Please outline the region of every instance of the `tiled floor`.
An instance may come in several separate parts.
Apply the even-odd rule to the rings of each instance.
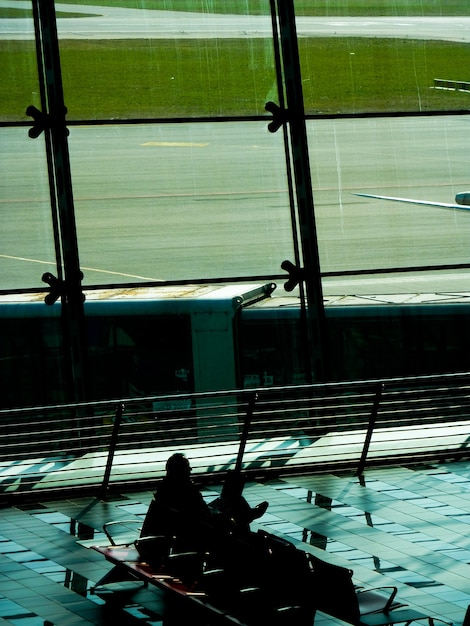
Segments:
[[[329,474],[289,477],[246,485],[245,495],[251,504],[267,499],[271,505],[258,525],[301,544],[304,548],[335,562],[346,564],[354,570],[354,581],[367,587],[395,583],[399,588],[399,598],[417,609],[461,626],[470,597],[470,462],[458,462],[433,466],[367,470],[362,485],[356,477]],[[135,586],[108,599],[90,593],[90,588],[111,568],[103,558],[86,545],[107,543],[101,529],[104,521],[133,518],[138,526],[151,498],[151,491],[113,495],[105,502],[91,498],[74,498],[13,506],[0,511],[0,624],[14,624],[18,626],[41,626],[48,621],[56,626],[125,624],[151,626],[162,624],[165,601],[158,591]],[[317,613],[314,626],[328,626],[341,623]],[[202,490],[208,501],[218,494],[215,486]]]

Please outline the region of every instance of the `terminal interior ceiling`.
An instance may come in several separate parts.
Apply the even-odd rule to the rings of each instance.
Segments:
[[[0,30],[3,80],[0,119],[2,172],[0,278],[2,378],[10,382],[4,408],[147,394],[210,391],[228,388],[454,372],[467,370],[470,336],[465,322],[469,282],[468,173],[469,9],[438,1],[428,8],[393,1],[376,16],[371,9],[348,11],[335,2],[310,3],[299,0],[104,2],[57,3],[52,0],[0,0]]]

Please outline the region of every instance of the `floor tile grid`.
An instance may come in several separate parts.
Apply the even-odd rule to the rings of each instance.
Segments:
[[[7,558],[11,553],[12,547],[5,547],[5,543],[0,544],[0,551],[4,560],[2,569],[7,580],[2,586],[8,586],[8,579],[15,584],[16,590],[10,590],[9,595],[16,595],[21,606],[27,609],[28,597],[32,593],[32,606],[41,616],[41,620],[48,619],[55,624],[69,625],[90,623],[103,624],[103,620],[101,606],[104,602],[97,596],[80,597],[84,593],[83,583],[91,585],[111,569],[101,556],[77,543],[77,537],[70,536],[70,520],[63,511],[78,508],[67,502],[55,502],[45,506],[25,512],[13,508],[8,511],[10,518],[8,522],[0,521],[0,530],[10,537],[10,544],[15,543],[14,547],[24,562],[17,565],[22,568],[15,577],[11,570]],[[120,516],[120,511],[106,504],[107,512],[112,519]],[[67,570],[69,588],[64,589],[64,572],[60,569]],[[150,603],[155,604],[155,594],[149,594]],[[42,553],[37,558],[32,549],[36,549]],[[98,515],[98,529],[103,521]],[[103,533],[101,542],[107,541]],[[21,623],[17,620],[8,623]]]
[[[435,598],[427,596],[419,598],[417,596],[422,594],[415,591],[406,590],[408,598],[418,604],[424,603],[428,607],[430,602],[441,605],[442,616],[450,617],[456,614],[458,619],[461,610],[460,606],[468,604],[468,578],[451,577],[450,582],[447,570],[454,566],[454,562],[448,561],[442,565],[445,569],[430,566],[429,573],[437,576],[439,583],[439,577],[445,580],[436,591]],[[336,541],[343,540],[345,544],[351,548],[355,548],[370,554],[379,554],[383,559],[385,554],[388,558],[396,560],[397,537],[388,538],[391,545],[388,553],[381,547],[382,543],[386,546],[387,542],[382,542],[385,537],[381,537],[379,543],[372,541],[373,529],[368,529],[366,534],[363,528],[358,528],[351,524],[343,525],[340,520],[339,529],[330,528],[330,537],[335,536]],[[406,555],[414,552],[423,558],[426,564],[426,551],[416,549],[406,543],[400,547],[407,549],[401,554]],[[455,607],[442,602],[442,595],[448,598],[452,595],[458,603]],[[417,572],[425,568],[422,562],[414,562]],[[451,589],[445,583],[457,584],[457,590]],[[428,559],[431,563],[435,560],[435,556],[431,553]],[[351,551],[345,555],[350,560],[352,556]],[[459,593],[459,587],[463,587],[464,591]],[[301,523],[305,525],[305,519],[301,519]],[[367,536],[367,542],[365,542],[364,536]],[[326,481],[331,485],[331,480]],[[440,555],[438,559],[442,562]],[[464,573],[468,576],[468,571]]]
[[[62,544],[56,551],[50,535],[46,538],[25,531],[21,528],[6,528],[0,523],[2,532],[0,570],[2,574],[0,593],[8,596],[9,602],[14,601],[24,609],[30,609],[31,614],[43,620],[48,619],[55,623],[72,624],[83,624],[83,616],[76,614],[85,612],[90,615],[97,608],[75,593],[75,589],[69,589],[58,583],[58,577],[64,579],[65,569],[75,575],[70,568],[71,555]],[[18,612],[13,612],[13,623],[24,623],[18,620]],[[66,561],[67,567],[60,565],[59,561]],[[6,607],[7,613],[13,609]]]
[[[80,600],[76,593],[72,590],[66,589],[53,580],[48,580],[39,573],[24,566],[20,569],[21,580],[4,573],[1,587],[0,594],[8,599],[9,604],[2,613],[7,622],[17,624],[37,622],[42,624],[46,619],[55,624],[84,624],[81,608],[85,610],[89,617],[95,609],[89,602]],[[2,558],[0,562],[0,568],[4,565],[7,560]],[[29,612],[29,618],[26,623],[22,621]],[[99,623],[99,614],[97,613],[95,623]],[[10,588],[9,584],[14,582],[14,588]]]
[[[121,503],[117,505],[113,502],[111,508],[109,504],[102,507],[102,511],[97,509],[101,508],[95,503],[87,509],[90,503],[84,502],[78,504],[75,501],[71,502],[64,502],[61,511],[63,515],[65,512],[73,517],[73,512],[77,510],[80,512],[86,510],[86,514],[81,518],[87,522],[95,514],[97,528],[102,523],[103,519],[115,519],[118,517],[127,517],[130,511],[144,511],[151,497],[151,493],[148,493],[143,496],[137,493],[135,498],[128,495],[122,499]],[[252,503],[256,503],[265,496],[271,503],[269,511],[273,510],[277,513],[281,513],[281,516],[271,515],[272,518],[278,519],[280,524],[284,524],[288,528],[296,525],[286,519],[286,515],[282,515],[282,510],[275,511],[276,507],[286,506],[286,500],[285,495],[282,491],[276,490],[271,487],[266,489],[265,485],[248,486],[246,493]],[[290,496],[287,500],[287,508],[289,512],[294,511],[303,511],[305,503],[297,498],[292,499]],[[368,572],[372,575],[379,576],[379,575],[361,566],[354,564],[355,571],[366,577]],[[351,483],[342,479],[342,484],[341,488],[343,493],[351,494]],[[357,505],[357,501],[349,504],[347,509],[343,509],[343,513],[348,512]],[[336,482],[336,476],[334,481],[329,477],[323,484],[331,486],[332,482]],[[381,498],[382,494],[371,494],[375,497],[370,499],[376,502],[377,496]],[[351,520],[345,519],[345,523],[348,528],[353,528],[348,524]],[[320,616],[315,620],[321,625]],[[207,495],[210,497],[213,491],[209,490]],[[333,623],[335,622],[327,619],[325,623]],[[357,530],[358,535],[362,536],[362,531]],[[355,548],[356,552],[360,552],[360,548]],[[59,549],[62,547],[62,542],[60,542]],[[146,499],[144,503],[138,501]],[[394,543],[395,537],[390,539]],[[363,488],[358,492],[363,493]],[[456,623],[459,616],[457,614]],[[300,526],[296,527],[301,530]]]
[[[457,503],[466,513],[470,513],[470,477],[464,477],[453,471],[449,471],[445,466],[437,466],[433,468],[417,470],[409,469],[396,474],[388,474],[389,478],[381,477],[379,482],[385,482],[390,485],[394,485],[402,490],[404,485],[412,492],[418,491],[421,497],[431,498],[443,504]],[[374,480],[374,472],[367,476]]]
[[[383,583],[383,576],[379,581],[378,574],[371,576],[371,571],[361,570],[358,564],[368,560],[372,563],[373,557],[368,555],[366,551],[359,549],[354,550],[351,546],[340,542],[335,543],[341,547],[340,555],[345,562],[347,558],[350,567],[352,565],[355,571],[355,579],[359,582],[368,586],[376,586]],[[411,597],[403,597],[404,600],[411,601],[418,605],[429,605],[429,598],[423,596],[421,599],[416,597],[420,592],[411,590],[407,595]],[[435,610],[436,616],[438,613],[450,615],[455,613],[458,617],[461,612],[459,607],[450,606],[444,605],[440,611]],[[289,534],[289,529],[284,526],[282,530],[285,534]],[[435,605],[441,600],[435,599]],[[364,575],[358,576],[362,571]],[[381,554],[377,550],[376,554]],[[387,581],[390,585],[392,581]],[[268,526],[272,529],[274,527]]]
[[[436,612],[440,605],[441,613],[449,619],[451,615],[454,620],[462,619],[462,609],[459,607],[463,604],[465,607],[468,602],[468,597],[467,593],[469,588],[468,579],[468,569],[465,563],[461,569],[465,580],[458,580],[459,586],[462,582],[465,592],[463,593],[458,590],[450,589],[446,582],[455,583],[456,579],[449,581],[447,570],[452,568],[453,564],[448,561],[446,563],[442,563],[442,557],[438,553],[437,557],[440,567],[432,572],[430,573],[437,573],[437,578],[441,577],[444,579],[444,583],[440,585],[440,589],[434,589],[435,593],[434,597],[426,596],[426,605],[429,606],[430,604],[435,606]],[[335,481],[333,476],[333,482],[336,482],[339,488],[335,494],[329,494],[331,495],[348,494],[351,498],[351,488],[354,489],[354,485],[344,483],[344,479]],[[331,490],[332,476],[322,477],[318,477],[314,477],[315,486],[314,486],[317,491],[322,491],[318,484],[323,484],[324,488],[326,486]],[[446,530],[446,526],[452,523],[452,519],[448,517],[441,518],[438,519],[442,526],[435,531],[438,537]],[[457,603],[455,608],[442,601],[442,595],[447,599],[454,599]],[[363,502],[364,499],[364,488],[360,488],[359,491],[360,497]],[[417,601],[416,594],[415,592],[409,594],[411,600]],[[390,539],[390,543],[396,547],[396,539],[393,535]],[[291,480],[291,484],[296,485],[299,481],[295,476]],[[468,527],[457,524],[457,525],[461,531],[463,527],[464,532],[467,532]],[[431,554],[431,563],[436,562],[436,557]],[[417,494],[411,494],[411,497],[415,499],[418,498]],[[303,479],[303,485],[306,480],[310,482],[310,477],[306,479]],[[441,574],[438,570],[443,567],[445,568]],[[426,529],[433,528],[427,524],[426,524]],[[351,559],[351,552],[346,556]],[[427,511],[424,511],[424,518],[425,520]],[[362,537],[363,533],[360,529],[359,533]],[[419,565],[418,570],[422,569],[422,565]],[[431,544],[437,543],[431,539]],[[456,539],[455,533],[451,538]],[[385,502],[390,500],[389,498],[385,498]],[[355,497],[358,495],[352,496],[353,502]],[[352,528],[348,528],[348,532],[350,532]],[[466,541],[466,537],[464,537],[463,541]],[[422,494],[418,496],[422,498]],[[380,500],[384,500],[381,496]],[[392,476],[395,474],[392,471]],[[421,526],[423,525],[421,521]]]
[[[331,490],[323,490],[324,494],[332,497],[333,501],[343,500],[344,504],[357,507],[358,515],[364,515],[367,511],[371,523],[378,527],[382,527],[389,523],[389,528],[385,528],[388,534],[393,531],[392,524],[402,525],[404,530],[408,528],[415,533],[421,531],[422,535],[421,540],[425,541],[427,536],[430,540],[451,541],[453,548],[457,547],[464,551],[469,550],[470,542],[467,523],[461,521],[461,511],[454,508],[445,515],[438,513],[439,510],[444,510],[444,505],[435,509],[428,506],[423,507],[416,503],[422,499],[415,495],[413,500],[401,501],[397,495],[384,497],[381,493],[377,501],[373,490],[366,493],[363,487],[358,488],[363,491],[356,498],[354,485],[347,493],[339,494]],[[426,499],[425,504],[433,504],[432,499]],[[322,489],[317,485],[309,485],[318,489]],[[341,507],[334,507],[338,511]]]
[[[340,489],[331,490],[331,479],[327,486],[310,483],[304,481],[301,483],[306,487],[312,487],[335,500],[341,498],[345,504],[351,504],[360,503],[362,510],[368,512],[373,520],[386,517],[384,515],[380,516],[380,511],[387,512],[394,523],[400,523],[400,514],[403,521],[412,524],[415,530],[422,522],[424,512],[426,516],[425,532],[432,537],[442,539],[444,533],[463,549],[470,549],[470,540],[467,536],[468,531],[466,507],[450,507],[448,502],[441,501],[437,502],[434,498],[424,497],[416,493],[407,498],[407,494],[393,488],[388,491],[381,491],[377,496],[373,486],[375,482],[368,482],[367,489],[363,487],[352,485],[346,493]],[[339,487],[343,484],[341,480],[337,479]],[[415,519],[413,525],[413,515]],[[403,499],[399,496],[403,495]]]

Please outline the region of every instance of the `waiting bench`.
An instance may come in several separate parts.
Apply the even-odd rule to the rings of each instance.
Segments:
[[[109,583],[133,580],[142,582],[147,585],[152,585],[162,590],[188,604],[193,604],[195,609],[204,612],[210,613],[212,619],[217,626],[241,626],[242,622],[232,616],[210,604],[205,593],[195,591],[183,583],[179,578],[156,571],[149,565],[141,560],[141,556],[134,546],[120,546],[112,545],[107,547],[93,546],[93,549],[101,554],[115,567],[101,579],[92,589],[95,594],[101,586]]]
[[[298,549],[292,543],[264,531],[260,530],[245,537],[227,536],[224,541],[224,557],[195,553],[172,553],[167,537],[148,538],[126,545],[92,546],[115,567],[96,584],[95,590],[106,583],[128,580],[138,580],[161,589],[198,610],[210,614],[211,623],[225,625],[259,625],[261,615],[264,622],[276,625],[312,626],[317,610],[354,626],[384,626],[398,624],[406,626],[419,620],[426,620],[429,626],[435,626],[436,622],[448,623],[407,607],[396,599],[397,587],[389,587],[367,590],[354,587],[351,569],[329,563],[311,554]],[[148,555],[142,547],[150,545]]]
[[[133,544],[124,545],[92,546],[94,550],[103,555],[114,567],[92,589],[96,594],[102,586],[111,583],[133,580],[157,587],[209,617],[211,624],[224,625],[259,625],[261,620],[274,626],[312,626],[314,617],[313,605],[305,600],[306,594],[300,585],[301,579],[308,584],[298,565],[304,564],[303,572],[309,572],[306,555],[287,542],[283,545],[290,553],[289,558],[297,558],[296,572],[288,573],[281,563],[283,557],[277,549],[275,556],[270,552],[269,537],[261,533],[250,533],[249,539],[226,536],[228,559],[220,559],[209,554],[202,555],[196,552],[171,552],[168,548],[168,538],[163,536],[140,539]],[[264,554],[266,559],[258,558]]]
[[[434,626],[438,622],[452,626],[452,624],[407,607],[395,600],[397,587],[386,587],[370,590],[356,588],[353,582],[353,573],[351,569],[327,562],[309,553],[308,558],[311,564],[312,572],[312,583],[315,593],[317,610],[355,626],[390,626],[394,624],[402,624],[408,626],[413,622],[420,620],[426,620],[430,626]],[[389,591],[388,599],[384,599],[382,591],[386,589]]]

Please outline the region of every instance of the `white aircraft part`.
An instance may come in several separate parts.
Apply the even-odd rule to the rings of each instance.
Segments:
[[[459,204],[449,203],[442,203],[430,201],[396,197],[391,197],[371,194],[359,193],[355,193],[356,196],[399,202],[406,203],[410,203],[428,206],[433,206],[448,209],[470,211],[470,193],[458,194],[457,193],[456,200]],[[465,202],[459,200],[459,196],[467,196],[467,201]]]

